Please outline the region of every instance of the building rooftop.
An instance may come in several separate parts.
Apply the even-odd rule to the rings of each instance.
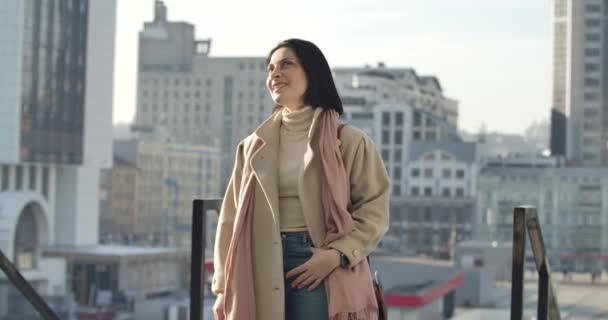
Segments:
[[[464,274],[460,269],[453,267],[451,263],[434,260],[415,258],[387,257],[372,257],[372,272],[378,270],[380,279],[385,292],[385,298],[388,306],[392,307],[411,308],[418,308],[443,297],[456,290],[464,281]]]
[[[476,143],[449,141],[413,141],[410,146],[410,159],[414,160],[418,160],[426,153],[433,150],[440,150],[448,152],[454,155],[458,161],[469,162],[474,162],[476,158]]]

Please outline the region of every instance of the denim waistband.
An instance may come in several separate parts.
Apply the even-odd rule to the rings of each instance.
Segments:
[[[285,240],[300,242],[309,244],[313,243],[308,232],[306,231],[301,231],[299,232],[281,232],[281,237],[284,241]]]

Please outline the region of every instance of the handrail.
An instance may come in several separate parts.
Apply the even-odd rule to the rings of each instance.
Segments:
[[[206,212],[210,210],[214,210],[219,213],[222,200],[221,198],[213,198],[209,199],[197,199],[193,200],[192,213],[191,254],[190,305],[190,320],[204,320],[203,307],[203,282],[205,279],[205,269],[203,262],[205,258],[206,244]]]
[[[513,232],[513,247],[511,305],[511,320],[521,320],[523,317],[523,298],[524,276],[524,269],[526,242],[525,235],[527,230],[530,239],[532,250],[534,256],[536,268],[539,275],[538,284],[538,295],[537,320],[560,320],[561,316],[551,277],[551,272],[542,235],[541,228],[535,207],[529,206],[519,206],[514,209]]]
[[[45,300],[41,297],[5,255],[0,249],[0,267],[10,281],[23,295],[36,310],[44,320],[60,320],[56,313],[52,310]]]

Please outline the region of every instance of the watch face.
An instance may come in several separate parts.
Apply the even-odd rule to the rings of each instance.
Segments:
[[[341,259],[341,265],[343,268],[347,268],[348,266],[348,259],[345,255],[341,253],[340,257]]]

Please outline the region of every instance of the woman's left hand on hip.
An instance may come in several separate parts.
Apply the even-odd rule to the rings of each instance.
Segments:
[[[337,250],[331,249],[324,249],[311,247],[312,257],[303,264],[291,270],[286,274],[286,278],[290,278],[294,276],[299,275],[291,284],[292,288],[296,287],[300,289],[307,286],[309,291],[316,289],[322,282],[340,263],[340,256]]]

